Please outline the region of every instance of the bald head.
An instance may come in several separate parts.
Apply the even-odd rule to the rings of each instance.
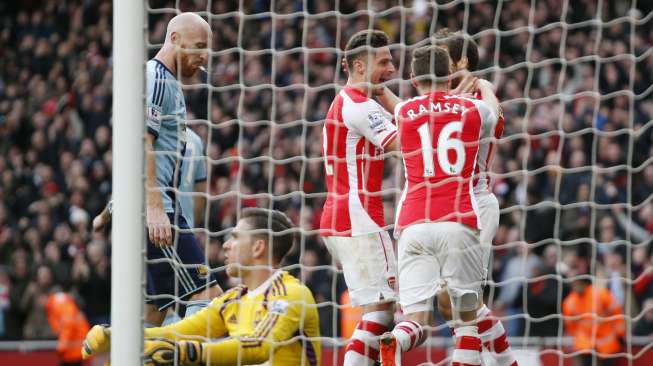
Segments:
[[[209,24],[203,18],[196,14],[191,12],[184,12],[173,17],[168,23],[166,35],[166,43],[170,41],[173,33],[178,33],[182,36],[189,33],[202,33],[209,35],[211,32]]]
[[[169,54],[176,64],[177,68],[183,76],[188,77],[194,75],[199,68],[205,64],[208,58],[208,50],[211,46],[212,33],[209,24],[201,17],[194,13],[187,12],[179,14],[170,20],[167,27],[166,38],[162,52]]]

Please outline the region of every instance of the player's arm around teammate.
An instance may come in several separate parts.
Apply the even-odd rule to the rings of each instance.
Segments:
[[[384,366],[401,365],[401,354],[420,345],[426,338],[424,327],[431,324],[432,300],[439,291],[445,291],[451,299],[458,320],[456,348],[453,355],[455,365],[480,365],[480,342],[474,322],[477,305],[482,293],[481,285],[483,278],[482,253],[478,244],[478,223],[470,191],[464,188],[471,182],[480,131],[496,122],[496,116],[484,102],[450,95],[450,74],[453,68],[447,51],[437,46],[424,46],[413,51],[411,82],[421,95],[396,105],[395,115],[399,128],[401,148],[407,179],[397,216],[396,229],[399,234],[399,297],[406,319],[395,326],[394,330],[384,335],[381,345],[381,358]],[[480,83],[480,88],[486,88],[487,84]],[[448,150],[454,150],[455,154],[449,154]]]
[[[486,255],[483,262],[484,268],[489,268],[492,242],[498,228],[500,211],[498,200],[491,191],[491,180],[489,174],[497,142],[501,138],[505,123],[496,94],[488,95],[476,93],[475,97],[485,101],[494,111],[498,116],[497,123],[491,131],[485,130],[480,140],[475,172],[474,187],[474,193],[478,208],[481,224],[480,245],[485,247]],[[509,343],[501,320],[495,317],[488,307],[481,302],[477,311],[477,321],[479,328],[479,333],[483,346],[488,349],[498,366],[516,366],[517,364]],[[479,63],[478,46],[472,38],[460,32],[452,32],[445,28],[439,31],[431,38],[431,42],[446,49],[452,61],[454,73],[467,76],[478,69]],[[447,295],[444,291],[438,297],[438,309],[443,318],[448,321],[452,320],[451,304]],[[458,77],[452,81],[455,89],[452,94],[456,95],[473,92],[465,83],[465,78]],[[482,83],[488,83],[484,80],[478,80]]]
[[[392,242],[386,230],[381,192],[385,152],[396,148],[396,127],[392,121],[392,115],[373,99],[378,88],[395,74],[386,33],[375,30],[364,30],[353,35],[346,45],[344,62],[348,77],[347,83],[336,96],[327,114],[322,136],[326,183],[328,191],[320,224],[321,235],[334,260],[341,262],[352,305],[363,307],[363,316],[346,347],[344,366],[372,365],[378,357],[378,336],[390,328],[394,320],[396,269],[396,259]]]

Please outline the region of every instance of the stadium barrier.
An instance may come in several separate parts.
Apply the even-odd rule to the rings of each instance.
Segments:
[[[532,338],[512,337],[510,341],[520,364],[531,366],[572,366],[572,360],[576,355],[571,350],[572,339],[568,337]],[[8,341],[0,342],[0,365],[41,366],[58,365],[58,358],[55,350],[57,341]],[[432,337],[421,347],[406,354],[403,359],[406,366],[419,365],[447,365],[447,358],[452,348],[452,339],[448,337]],[[632,337],[632,357],[622,354],[620,359],[615,366],[628,366],[628,357],[633,359],[632,366],[648,366],[653,365],[653,337]],[[322,361],[322,366],[331,366],[342,365],[344,350],[345,340],[340,340],[336,346],[331,342],[323,344]],[[106,358],[101,358],[93,362],[87,362],[83,366],[90,366],[103,365]],[[558,347],[562,347],[563,353],[558,351]],[[488,362],[487,366],[493,365]]]

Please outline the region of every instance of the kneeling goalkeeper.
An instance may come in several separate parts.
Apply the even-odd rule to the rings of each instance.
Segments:
[[[226,292],[212,301],[209,306],[191,316],[171,325],[144,330],[145,343],[144,350],[145,365],[195,365],[252,365],[267,362],[272,366],[306,365],[319,365],[321,348],[319,338],[319,323],[317,306],[310,290],[297,279],[286,272],[278,269],[281,262],[293,245],[295,235],[292,223],[282,212],[263,209],[245,209],[240,219],[223,246],[228,275],[242,279],[242,284]],[[100,326],[94,326],[87,335],[82,351],[84,358],[109,351],[110,346],[110,329]],[[213,341],[209,339],[230,337],[222,340]]]

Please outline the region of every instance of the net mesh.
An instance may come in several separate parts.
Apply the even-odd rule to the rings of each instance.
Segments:
[[[334,364],[357,316],[347,305],[343,274],[331,260],[316,231],[326,192],[320,141],[326,111],[345,78],[340,62],[346,40],[358,30],[376,28],[388,33],[398,78],[388,84],[403,99],[416,95],[409,81],[410,50],[442,27],[466,32],[480,45],[479,76],[495,83],[507,124],[492,166],[493,190],[501,205],[501,223],[494,241],[491,272],[485,302],[501,318],[523,361],[562,365],[563,359],[578,356],[564,321],[579,319],[563,315],[563,304],[580,278],[587,278],[595,286],[609,289],[613,305],[622,308],[625,331],[618,351],[607,351],[596,343],[602,334],[589,335],[594,356],[620,356],[630,365],[644,357],[651,345],[641,344],[636,336],[652,333],[650,315],[653,294],[648,285],[653,214],[653,102],[651,98],[653,71],[653,14],[650,3],[633,1],[450,1],[437,4],[425,1],[211,1],[152,1],[147,2],[150,58],[162,45],[168,20],[180,11],[194,11],[209,21],[213,31],[212,50],[206,73],[182,81],[188,112],[188,126],[202,138],[208,175],[206,191],[194,194],[206,198],[196,215],[194,232],[204,247],[207,259],[225,289],[235,285],[224,273],[222,242],[244,207],[254,206],[280,209],[302,228],[298,247],[287,260],[288,268],[313,290],[318,306],[326,361]],[[387,159],[382,193],[389,231],[404,180],[400,157],[392,153]],[[440,322],[433,330],[420,362],[442,363],[449,337],[447,326]],[[600,306],[591,312],[601,321],[606,319]]]

